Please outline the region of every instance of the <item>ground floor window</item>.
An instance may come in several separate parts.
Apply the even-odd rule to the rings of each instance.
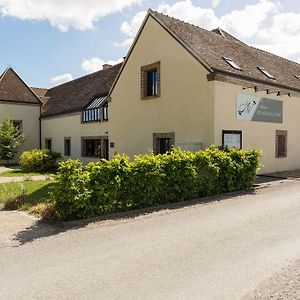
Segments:
[[[22,121],[20,120],[14,120],[12,121],[15,128],[17,128],[21,133],[22,131]]]
[[[223,130],[222,135],[222,145],[231,148],[242,149],[242,131],[230,130]]]
[[[175,144],[175,133],[153,133],[153,150],[154,154],[163,154],[171,150],[171,149]]]
[[[108,159],[109,157],[109,144],[108,137],[82,137],[82,156],[85,157],[103,158]]]
[[[71,156],[71,139],[70,137],[66,137],[65,139],[64,137],[64,155],[67,156]]]
[[[276,134],[275,149],[275,157],[278,158],[282,158],[287,157],[287,131],[285,130],[276,130]]]
[[[46,138],[45,141],[45,148],[49,150],[52,150],[52,139],[50,138]]]

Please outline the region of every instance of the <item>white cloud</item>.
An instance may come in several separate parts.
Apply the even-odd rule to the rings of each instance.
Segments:
[[[67,82],[73,80],[73,76],[71,74],[67,73],[65,74],[56,76],[52,78],[51,78],[50,82],[54,85],[59,85]]]
[[[113,45],[116,47],[121,47],[126,48],[130,47],[133,42],[133,38],[128,38],[121,42],[115,42]]]
[[[122,11],[124,8],[129,7],[134,4],[140,3],[144,0],[84,0],[20,0],[0,0],[0,16],[9,16],[18,18],[24,20],[48,20],[52,26],[56,26],[62,31],[66,31],[70,28],[73,28],[81,30],[92,29],[95,22],[104,16],[117,12]]]
[[[114,65],[123,61],[121,58],[117,60],[111,60],[105,61],[98,57],[94,57],[90,59],[84,59],[81,65],[82,68],[85,73],[89,74],[103,69],[103,65],[106,64]]]
[[[219,21],[221,27],[235,35],[239,36],[238,37],[246,39],[255,37],[259,32],[263,26],[265,21],[273,14],[279,13],[279,6],[273,2],[266,0],[260,0],[257,4],[253,5],[248,5],[242,10],[234,10],[228,14],[221,17]]]
[[[220,0],[212,0],[212,5],[215,9],[220,3]]]
[[[121,27],[121,31],[130,37],[133,38],[137,32],[147,13],[147,11],[142,11],[138,13],[137,13],[130,22],[126,22],[122,23]]]

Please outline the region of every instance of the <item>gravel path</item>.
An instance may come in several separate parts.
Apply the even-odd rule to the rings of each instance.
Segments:
[[[1,174],[0,176],[0,184],[3,183],[19,182],[28,181],[34,181],[49,180],[49,176],[44,175],[34,176],[25,176],[7,177],[1,177]]]
[[[285,268],[280,272],[265,281],[254,291],[245,297],[244,300],[270,300],[268,299],[277,300],[291,300],[300,299],[300,259],[299,259]]]

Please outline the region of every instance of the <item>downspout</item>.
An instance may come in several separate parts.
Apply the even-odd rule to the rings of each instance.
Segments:
[[[42,148],[42,137],[41,122],[41,117],[42,109],[42,105],[40,105],[40,109],[39,124],[39,146],[41,150]]]

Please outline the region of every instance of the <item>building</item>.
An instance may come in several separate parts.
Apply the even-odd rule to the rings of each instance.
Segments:
[[[209,31],[150,10],[143,23],[110,92],[110,126],[109,137],[114,146],[110,154],[111,158],[115,153],[126,153],[132,156],[152,150],[157,153],[162,152],[174,145],[189,150],[196,150],[210,146],[223,144],[240,148],[257,148],[263,151],[261,173],[300,168],[300,151],[299,136],[300,119],[298,115],[300,110],[300,65],[296,63],[246,45],[221,29]]]
[[[25,82],[15,73],[13,69],[9,68],[0,76],[0,122],[8,115],[14,120],[14,124],[20,128],[24,133],[26,138],[20,149],[20,153],[27,149],[40,148],[41,132],[41,126],[39,117],[41,113],[42,103],[39,97],[34,90],[27,86]]]
[[[209,31],[151,10],[150,9],[123,63],[113,66],[106,66],[103,70],[47,90],[26,88],[35,98],[37,108],[43,103],[40,117],[41,123],[41,134],[36,143],[60,152],[67,157],[78,158],[86,162],[98,160],[100,157],[111,158],[116,154],[127,153],[130,157],[152,151],[159,153],[165,152],[173,146],[188,150],[195,151],[213,145],[226,145],[244,149],[255,148],[263,150],[262,173],[300,168],[300,152],[299,135],[300,119],[298,115],[300,108],[300,65],[296,63],[247,45],[219,28]],[[5,109],[9,102],[1,101]],[[37,147],[33,142],[29,147]]]

